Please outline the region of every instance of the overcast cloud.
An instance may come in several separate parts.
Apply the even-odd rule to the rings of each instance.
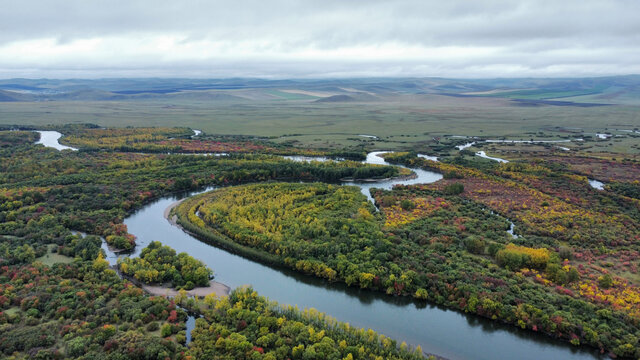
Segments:
[[[558,76],[589,76],[640,73],[640,0],[551,0],[505,1],[489,0],[441,1],[413,0],[400,1],[356,0],[288,0],[173,1],[151,0],[5,0],[0,10],[0,78],[25,77],[138,77],[159,76],[182,77],[255,77],[278,78],[388,76],[497,77]]]

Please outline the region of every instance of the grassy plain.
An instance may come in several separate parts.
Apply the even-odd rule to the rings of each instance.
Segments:
[[[612,130],[617,129],[627,130],[640,127],[640,106],[622,105],[587,107],[547,105],[527,106],[502,98],[404,94],[385,96],[371,102],[317,102],[313,99],[301,99],[296,96],[290,99],[247,101],[200,101],[191,99],[111,101],[5,102],[0,108],[0,124],[12,124],[41,126],[50,124],[91,123],[109,127],[144,126],[184,126],[202,130],[210,134],[238,134],[270,137],[277,142],[295,141],[305,146],[318,147],[337,147],[365,145],[369,148],[392,149],[424,149],[441,137],[452,135],[503,137],[511,139],[554,138],[581,133],[585,135],[608,131],[628,138],[628,133]],[[637,139],[620,138],[606,146],[615,151],[630,149]],[[377,140],[357,136],[362,134],[379,136]]]

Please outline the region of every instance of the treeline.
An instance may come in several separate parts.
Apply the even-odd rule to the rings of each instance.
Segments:
[[[60,141],[65,144],[76,147],[83,151],[118,151],[122,152],[173,153],[255,153],[279,155],[298,155],[343,157],[361,161],[363,154],[359,152],[337,150],[330,154],[325,151],[294,147],[289,144],[276,143],[249,136],[215,135],[202,135],[194,136],[194,131],[188,128],[180,127],[148,127],[102,128],[96,125],[88,124],[76,124],[52,127],[65,135]]]
[[[141,151],[154,152],[179,151],[180,147],[176,145],[172,146],[157,143],[172,138],[187,138],[194,134],[192,130],[188,128],[180,128],[158,127],[136,128],[131,127],[123,128],[111,128],[87,127],[82,126],[65,126],[60,129],[65,136],[60,141],[65,144],[89,151],[103,150],[124,151]]]
[[[213,277],[213,271],[200,261],[185,253],[176,254],[175,250],[167,246],[163,246],[160,242],[153,241],[141,251],[140,256],[135,258],[127,257],[118,259],[118,266],[122,273],[131,276],[140,281],[147,284],[164,283],[169,282],[173,288],[182,288],[190,290],[197,286],[204,287],[209,286],[209,282]]]
[[[0,148],[5,148],[18,146],[23,145],[33,144],[39,138],[39,134],[35,132],[29,131],[17,131],[5,130],[0,132]]]

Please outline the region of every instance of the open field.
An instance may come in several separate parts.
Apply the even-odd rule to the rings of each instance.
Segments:
[[[438,150],[436,145],[449,135],[457,135],[515,139],[553,139],[582,136],[587,140],[598,132],[621,136],[586,145],[582,150],[596,152],[638,152],[632,130],[640,128],[640,77],[636,76],[573,79],[494,79],[474,80],[431,78],[398,78],[300,80],[220,79],[113,79],[91,80],[28,80],[22,79],[0,80],[0,125],[27,125],[40,126],[52,124],[91,123],[106,127],[146,126],[181,127],[203,130],[205,134],[266,136],[276,142],[316,148],[363,147],[369,149],[414,149],[419,151]],[[363,137],[358,135],[374,135],[377,139]]]
[[[276,142],[297,141],[307,146],[324,147],[340,147],[366,144],[373,148],[397,149],[418,147],[438,137],[454,135],[505,137],[512,139],[551,138],[568,135],[565,129],[572,129],[577,132],[593,133],[616,129],[631,129],[640,127],[640,107],[623,105],[582,108],[571,106],[519,106],[510,100],[478,97],[465,98],[436,95],[391,96],[375,102],[354,102],[320,103],[309,100],[254,101],[245,103],[229,102],[203,102],[191,100],[155,101],[6,102],[0,108],[0,124],[12,124],[41,126],[50,124],[93,123],[103,126],[183,126],[200,129],[209,134],[240,134],[273,137]],[[620,144],[613,142],[612,147],[625,149],[631,147],[624,140]],[[379,136],[377,141],[357,136],[363,134]],[[623,131],[619,135],[628,136]]]
[[[73,262],[74,259],[71,257],[52,252],[52,250],[57,246],[54,244],[49,244],[48,246],[47,253],[41,257],[37,258],[36,260],[41,262],[46,265],[51,266],[57,263],[62,263],[67,264]]]

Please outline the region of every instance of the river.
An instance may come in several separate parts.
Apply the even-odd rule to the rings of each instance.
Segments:
[[[466,143],[462,145],[457,145],[456,148],[461,151],[477,144],[475,143],[511,143],[515,144],[520,143],[534,144],[539,143],[546,144],[544,143],[549,143],[553,144],[558,143],[567,143],[572,141],[567,139],[559,140],[515,140],[493,139],[489,139],[487,140],[479,140]],[[484,158],[496,161],[507,164],[508,160],[503,159],[495,157],[491,157],[487,155],[484,151],[478,151],[474,155]],[[564,151],[569,151],[572,149],[562,146],[556,145],[556,147]],[[464,136],[451,136],[454,138],[469,138]],[[583,139],[574,139],[573,141],[578,141],[583,141]]]
[[[313,307],[338,319],[359,327],[370,328],[400,341],[405,341],[413,346],[421,345],[424,351],[454,360],[461,359],[591,359],[598,358],[595,352],[584,349],[577,349],[566,343],[554,340],[532,332],[501,324],[476,316],[402,298],[347,287],[342,284],[330,284],[322,280],[285,269],[275,269],[230,253],[199,241],[168,222],[164,217],[164,210],[174,202],[191,194],[172,196],[157,200],[125,219],[129,232],[138,237],[135,255],[151,241],[157,240],[181,252],[186,252],[203,261],[215,271],[216,280],[233,287],[249,284],[262,295],[283,304],[297,305],[301,308]],[[397,183],[433,182],[437,176],[430,172],[419,169],[413,169],[418,175],[417,179],[389,181],[382,184],[363,184],[368,188],[378,186],[388,188]],[[367,158],[370,162],[385,163],[374,153]]]
[[[479,151],[475,153],[475,155],[486,159],[497,161],[501,163],[507,163],[510,161],[501,158],[488,156],[484,151]]]
[[[137,247],[132,255],[136,255],[152,241],[159,241],[173,248],[178,252],[185,252],[201,260],[214,270],[217,281],[227,284],[233,288],[249,284],[262,295],[283,304],[296,305],[301,308],[313,308],[358,327],[371,328],[382,334],[415,346],[420,345],[424,351],[454,360],[479,359],[518,359],[527,360],[550,359],[596,359],[600,358],[594,350],[573,347],[567,343],[554,340],[539,334],[475,316],[402,297],[394,297],[370,291],[347,287],[343,284],[333,284],[289,270],[272,268],[201,242],[168,222],[164,217],[164,210],[173,203],[194,193],[162,197],[124,219],[129,231],[137,237]],[[413,169],[418,176],[414,179],[390,181],[372,184],[366,183],[361,186],[390,188],[395,184],[405,184],[437,181],[441,175],[418,169]],[[367,155],[367,162],[385,164],[378,152]]]

